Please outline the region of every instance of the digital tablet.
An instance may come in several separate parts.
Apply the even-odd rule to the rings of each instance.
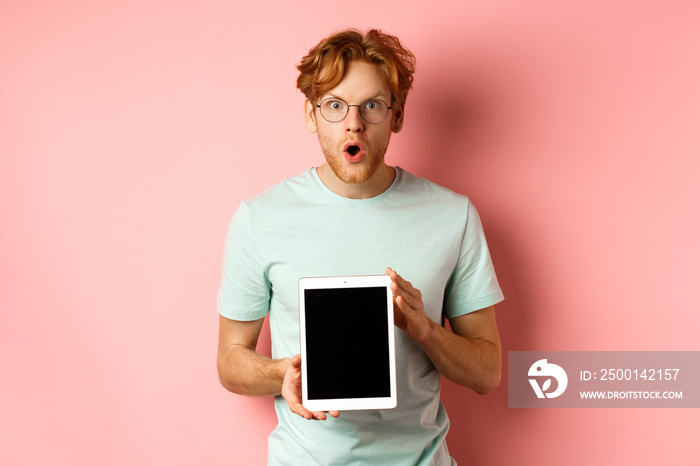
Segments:
[[[302,387],[302,404],[311,411],[384,409],[396,407],[396,380],[393,305],[389,277],[385,275],[372,276],[356,276],[303,278],[299,280],[300,324]]]

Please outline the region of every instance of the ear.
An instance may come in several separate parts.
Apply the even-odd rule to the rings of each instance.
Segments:
[[[392,132],[396,133],[400,132],[403,126],[404,118],[404,112],[405,102],[403,107],[399,107],[395,102],[394,107],[394,113],[393,111],[394,116],[392,122],[391,128]]]
[[[316,116],[315,111],[315,105],[308,99],[306,99],[304,105],[304,111],[305,119],[307,130],[311,133],[317,132]]]

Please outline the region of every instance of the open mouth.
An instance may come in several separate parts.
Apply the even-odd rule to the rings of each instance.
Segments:
[[[357,155],[360,151],[361,150],[359,146],[355,145],[352,145],[347,148],[347,152],[352,156],[353,156]]]

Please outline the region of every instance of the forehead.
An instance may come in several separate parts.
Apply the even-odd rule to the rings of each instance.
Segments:
[[[347,66],[345,74],[337,86],[325,93],[322,97],[338,97],[348,100],[363,100],[376,97],[383,97],[390,100],[391,94],[389,83],[382,69],[377,65],[361,61],[350,61]]]

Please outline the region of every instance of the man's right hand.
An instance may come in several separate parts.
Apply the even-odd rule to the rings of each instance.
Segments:
[[[308,420],[323,420],[327,419],[327,414],[337,418],[339,415],[339,411],[331,411],[327,412],[317,411],[312,412],[305,408],[302,404],[301,377],[301,357],[298,353],[289,360],[289,365],[285,374],[281,390],[281,394],[287,402],[291,411],[296,414]]]

